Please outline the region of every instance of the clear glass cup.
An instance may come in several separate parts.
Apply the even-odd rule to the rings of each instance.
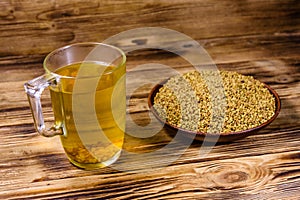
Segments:
[[[66,46],[53,51],[45,58],[44,63],[45,74],[30,81],[24,84],[25,89],[31,109],[36,129],[42,135],[48,137],[59,135],[66,154],[72,164],[80,168],[87,169],[92,169],[101,168],[109,165],[116,161],[120,155],[122,148],[124,137],[126,114],[126,90],[125,92],[126,56],[120,49],[110,45],[98,43],[78,43],[72,45]],[[52,125],[45,124],[41,104],[41,94],[45,88],[49,88],[55,121]]]

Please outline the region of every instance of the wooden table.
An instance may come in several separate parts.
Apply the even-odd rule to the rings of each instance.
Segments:
[[[60,198],[79,199],[95,198],[112,199],[299,199],[300,177],[300,103],[299,99],[300,95],[300,5],[298,1],[288,0],[252,1],[214,0],[136,1],[132,0],[124,1],[90,1],[84,0],[64,1],[17,1],[1,0],[0,5],[0,131],[0,199],[56,199]],[[58,137],[49,138],[39,137],[33,126],[33,122],[23,86],[25,82],[44,73],[42,66],[42,62],[46,54],[59,47],[76,42],[93,41],[100,42],[118,33],[135,28],[151,26],[169,28],[185,34],[199,42],[207,51],[220,69],[237,71],[246,75],[251,75],[268,84],[277,91],[281,99],[282,109],[277,119],[269,126],[255,135],[228,144],[216,145],[204,158],[199,155],[201,143],[194,143],[177,159],[169,165],[140,171],[136,170],[118,170],[112,167],[91,171],[80,170],[70,164],[65,156]],[[128,84],[141,83],[130,99],[128,107],[129,117],[138,125],[147,127],[149,120],[147,97],[152,85],[143,85],[143,77],[158,77],[162,72],[157,68],[146,70],[133,70],[136,66],[148,63],[159,63],[169,66],[181,73],[190,70],[188,63],[170,52],[152,49],[131,52],[128,56],[127,69],[130,78]],[[143,154],[163,147],[172,140],[164,129],[152,137],[143,139],[126,136],[124,150]],[[140,45],[147,41],[151,41],[151,36],[145,35],[131,40],[121,41],[120,46]],[[49,97],[46,93],[43,97],[46,120],[51,121],[52,117]],[[119,162],[133,167],[132,160],[127,160],[121,157]],[[184,41],[178,41],[175,37],[174,44],[190,46]],[[164,159],[166,155],[162,155],[155,162]],[[144,159],[140,156],[138,162]]]

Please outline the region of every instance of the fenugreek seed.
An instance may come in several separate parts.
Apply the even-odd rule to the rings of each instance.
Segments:
[[[222,128],[222,134],[244,130],[260,125],[272,117],[275,112],[275,100],[273,96],[269,91],[262,83],[250,76],[245,76],[235,72],[223,71],[220,72],[216,71],[193,71],[182,75],[173,77],[159,90],[154,99],[154,107],[162,118],[172,125],[190,130],[195,128],[200,132],[207,132],[210,126],[217,126],[211,123],[211,118],[214,117],[218,119],[225,111],[225,121]],[[222,110],[218,100],[226,98],[226,111]],[[208,83],[215,88],[214,91],[209,91]],[[212,108],[214,108],[214,113],[212,116]],[[223,81],[218,81],[220,76]],[[195,118],[199,121],[195,123]],[[223,94],[224,89],[225,97]]]

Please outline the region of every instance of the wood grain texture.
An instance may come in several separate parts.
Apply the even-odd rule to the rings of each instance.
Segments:
[[[138,0],[115,1],[79,0],[44,1],[38,0],[2,0],[0,4],[0,177],[0,199],[88,199],[92,198],[105,199],[299,199],[300,179],[300,100],[300,2],[295,0],[243,1],[227,0],[223,1],[209,0],[142,1]],[[143,139],[127,135],[125,139],[124,150],[139,154],[133,159],[124,155],[111,167],[93,171],[83,171],[71,165],[68,161],[58,138],[43,138],[36,133],[23,86],[25,82],[44,73],[42,62],[46,54],[59,47],[75,42],[94,41],[100,42],[117,33],[134,28],[151,26],[169,28],[183,33],[198,41],[207,51],[220,69],[236,71],[246,75],[251,75],[275,88],[281,99],[282,109],[277,119],[270,125],[257,134],[231,143],[215,145],[209,153],[202,158],[200,154],[201,143],[195,142],[177,159],[166,167],[153,167],[143,154],[160,149],[174,140],[164,128],[154,136]],[[144,84],[146,78],[154,82],[177,73],[182,73],[194,69],[187,61],[169,52],[153,49],[129,52],[127,66],[127,89],[134,89],[134,93],[128,96],[128,120],[133,119],[128,124],[128,131],[135,131],[135,123],[149,130],[158,126],[155,121],[151,123],[147,97],[154,84]],[[126,47],[157,42],[163,47],[173,46],[185,49],[193,48],[188,41],[171,38],[172,43],[165,43],[163,39],[144,35],[119,41],[117,46]],[[162,163],[181,151],[180,140],[165,154],[158,154],[152,162]],[[53,121],[49,95],[45,92],[43,103],[46,121]],[[163,69],[157,65],[149,65],[142,69],[137,67],[149,63],[157,63],[170,66],[172,70]],[[128,167],[129,171],[115,170],[117,165]],[[137,170],[138,166],[148,170]]]

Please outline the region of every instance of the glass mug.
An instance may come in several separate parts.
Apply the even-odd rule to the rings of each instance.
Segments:
[[[109,165],[116,161],[120,155],[122,148],[124,137],[126,114],[126,102],[125,79],[126,69],[125,65],[126,61],[126,56],[120,49],[106,44],[96,43],[78,43],[72,45],[66,46],[53,51],[45,59],[43,65],[46,73],[24,84],[25,89],[31,109],[36,129],[42,135],[48,137],[60,135],[61,142],[67,156],[71,163],[80,168],[87,169],[92,169],[101,168]],[[45,124],[42,109],[40,98],[43,90],[49,86],[53,112],[55,120],[54,124],[50,125]]]

